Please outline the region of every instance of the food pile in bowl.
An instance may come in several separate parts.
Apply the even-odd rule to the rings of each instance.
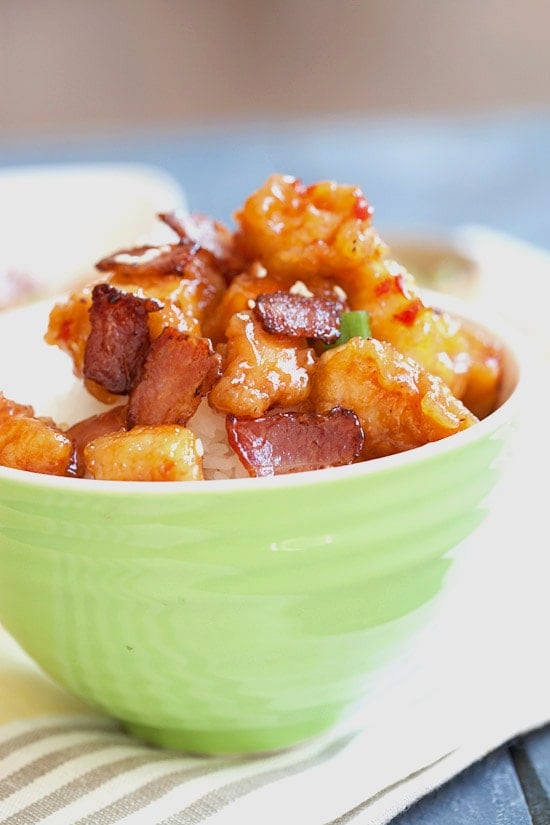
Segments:
[[[431,304],[410,273],[395,260],[372,224],[373,210],[358,187],[323,181],[307,186],[293,177],[276,174],[250,195],[235,215],[236,230],[203,215],[172,212],[158,215],[174,232],[173,243],[140,246],[115,252],[97,262],[95,279],[52,307],[44,340],[72,358],[74,372],[90,394],[106,406],[104,411],[69,425],[36,415],[28,401],[0,396],[0,465],[37,473],[114,481],[188,481],[281,475],[365,462],[421,447],[477,425],[498,406],[503,377],[501,344],[485,331]]]
[[[20,355],[0,365],[0,536],[0,622],[32,658],[58,682],[140,738],[160,746],[203,753],[247,753],[287,747],[320,733],[367,704],[389,665],[404,685],[417,631],[434,619],[453,561],[487,515],[516,424],[524,361],[507,328],[470,304],[420,290],[412,276],[396,262],[372,225],[372,210],[357,187],[327,182],[306,186],[290,176],[273,175],[237,210],[235,231],[208,217],[164,212],[159,219],[174,232],[174,242],[119,251],[97,262],[95,279],[53,305],[48,300],[0,315],[0,349]]]

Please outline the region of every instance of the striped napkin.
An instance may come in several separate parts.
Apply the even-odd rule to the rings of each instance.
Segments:
[[[284,821],[306,825],[383,825],[419,798],[512,737],[550,721],[550,672],[539,651],[547,649],[549,560],[542,520],[545,511],[544,490],[525,482],[534,477],[531,463],[545,460],[542,422],[536,402],[526,419],[516,465],[494,502],[493,512],[482,527],[460,549],[442,595],[431,607],[429,620],[400,659],[380,675],[360,712],[328,733],[295,748],[259,757],[201,757],[163,751],[132,738],[114,721],[97,714],[49,680],[6,633],[0,629],[0,823],[55,825],[175,825],[181,823],[277,825]],[[548,259],[541,252],[540,259],[550,273]]]
[[[388,822],[400,811],[505,741],[550,720],[550,679],[541,662],[540,651],[545,648],[548,619],[542,546],[532,543],[527,549],[523,527],[504,515],[517,512],[508,499],[460,552],[434,616],[401,660],[383,674],[360,713],[336,729],[298,747],[261,757],[196,757],[157,749],[128,736],[113,720],[99,716],[45,677],[6,634],[0,631],[0,822],[15,825],[107,825],[112,822],[145,825],[256,823],[298,822],[302,825],[333,825],[350,822],[377,825]],[[523,547],[519,562],[514,548]]]

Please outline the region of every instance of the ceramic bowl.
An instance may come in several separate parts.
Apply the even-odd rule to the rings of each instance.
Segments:
[[[59,683],[145,740],[166,747],[205,753],[269,751],[297,743],[330,728],[363,705],[376,674],[405,651],[439,593],[463,541],[475,531],[487,515],[491,493],[503,473],[521,402],[524,366],[521,351],[497,323],[484,320],[484,326],[505,345],[506,376],[499,408],[476,426],[442,441],[397,455],[347,467],[264,479],[175,483],[107,482],[48,477],[0,467],[0,621],[30,656]],[[39,303],[0,316],[0,348],[18,357],[1,359],[0,388],[8,395],[60,420],[92,411],[93,405],[73,378],[68,357],[42,342],[50,303]],[[441,295],[431,302],[476,317],[472,308]]]

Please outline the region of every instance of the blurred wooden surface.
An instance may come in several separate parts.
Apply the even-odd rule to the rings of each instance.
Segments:
[[[550,825],[550,727],[547,726],[498,749],[442,787],[425,797],[392,821],[391,825]]]
[[[0,137],[72,132],[94,132],[138,126],[181,125],[240,118],[353,114],[360,115],[373,111],[424,112],[546,106],[550,104],[550,48],[550,5],[542,0],[525,0],[519,5],[500,0],[445,2],[438,0],[363,0],[359,2],[328,0],[274,0],[268,3],[255,0],[216,0],[159,2],[155,0],[96,0],[92,3],[50,0],[1,0],[0,11]]]

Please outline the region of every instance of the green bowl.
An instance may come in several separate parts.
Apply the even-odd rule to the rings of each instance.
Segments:
[[[407,650],[437,596],[443,592],[446,578],[461,543],[475,531],[488,513],[490,494],[503,472],[520,406],[522,354],[495,323],[484,323],[505,346],[506,376],[500,408],[472,429],[409,452],[348,467],[265,479],[174,483],[109,482],[56,478],[0,468],[0,622],[37,663],[68,690],[117,719],[139,737],[162,746],[201,753],[258,752],[289,746],[326,730],[365,704],[377,675]],[[0,316],[1,351],[23,352],[27,363],[2,363],[0,385],[6,395],[60,419],[74,407],[87,414],[85,395],[73,379],[68,357],[41,342],[49,306],[42,303]],[[473,310],[453,300],[451,308],[472,315]],[[439,296],[438,304],[449,307],[449,299]]]

